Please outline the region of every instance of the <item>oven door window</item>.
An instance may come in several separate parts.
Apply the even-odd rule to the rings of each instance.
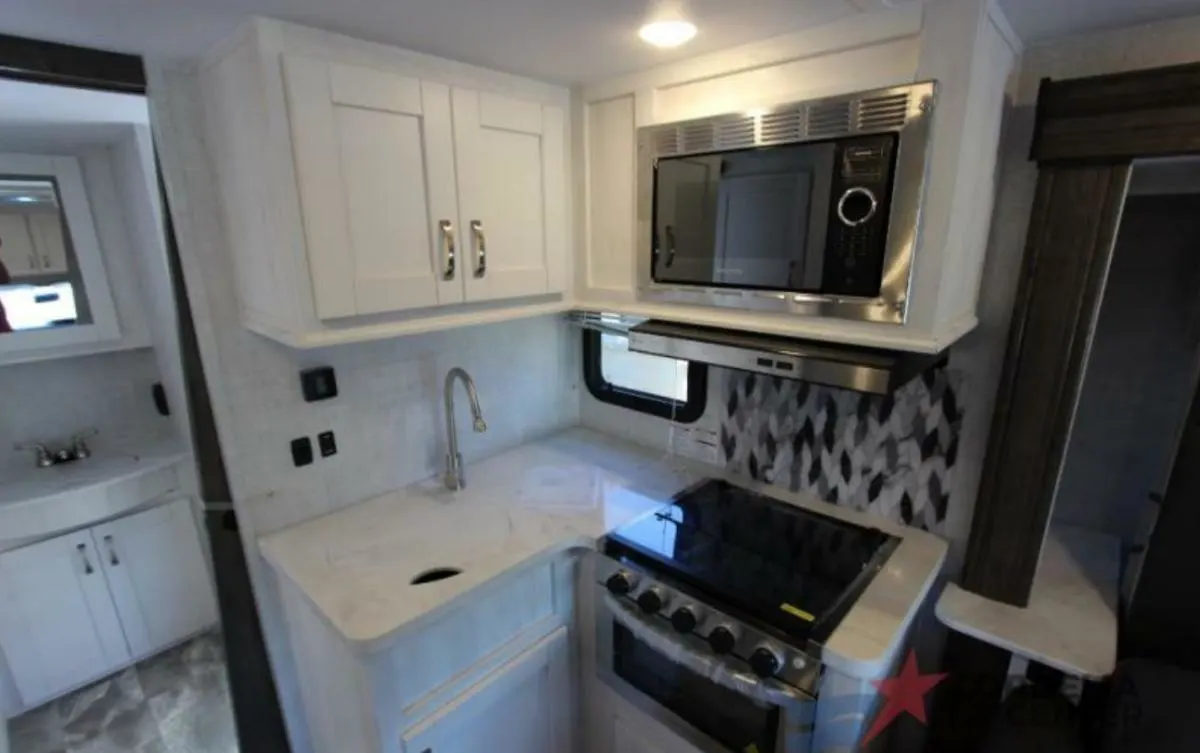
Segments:
[[[775,751],[780,719],[779,707],[762,705],[733,691],[713,683],[664,657],[636,638],[629,630],[618,624],[613,625],[613,671],[623,680],[717,742],[738,753],[748,750],[757,750],[763,753]]]
[[[659,159],[655,174],[653,278],[658,282],[811,292],[821,289],[836,146],[832,142],[713,154]]]

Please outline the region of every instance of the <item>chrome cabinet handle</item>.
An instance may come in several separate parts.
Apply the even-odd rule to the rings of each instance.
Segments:
[[[86,544],[80,543],[76,547],[84,566],[84,571],[85,575],[91,575],[94,573],[94,569],[87,555]]]
[[[482,278],[486,275],[487,265],[486,238],[482,222],[478,220],[472,220],[470,224],[471,229],[474,236],[477,251],[476,266],[474,273],[475,278]]]
[[[115,546],[112,534],[103,536],[104,542],[108,548],[110,565],[115,566],[120,566],[120,560],[115,549]]]
[[[51,264],[50,260],[48,256],[49,255],[43,255],[43,263],[45,268],[50,268]]]
[[[28,259],[29,263],[30,269],[38,269],[37,259],[35,255],[29,255]]]
[[[439,225],[442,236],[444,249],[445,263],[443,274],[443,280],[449,280],[454,279],[456,268],[456,258],[455,237],[452,223],[448,220],[440,220]]]

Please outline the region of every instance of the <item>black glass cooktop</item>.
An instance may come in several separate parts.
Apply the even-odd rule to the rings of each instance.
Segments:
[[[717,608],[742,614],[792,638],[824,641],[899,542],[896,538],[875,529],[854,525],[775,500],[720,480],[707,480],[679,494],[672,503],[652,516],[618,529],[606,539],[605,554],[641,564],[664,578],[675,580]]]

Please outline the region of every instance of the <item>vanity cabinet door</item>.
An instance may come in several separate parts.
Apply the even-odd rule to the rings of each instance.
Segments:
[[[67,256],[61,219],[57,213],[30,214],[28,220],[35,254],[40,266],[40,272],[46,274],[65,274],[68,270]]]
[[[109,581],[114,602],[134,657],[140,658],[206,629],[217,621],[216,605],[200,540],[188,500],[184,499],[94,527],[92,533],[100,560]]]
[[[561,627],[528,650],[482,680],[404,736],[404,753],[570,753],[572,739],[570,728],[572,691],[569,679],[569,645],[567,628]]]
[[[454,127],[459,193],[464,236],[466,293],[468,301],[490,300],[561,292],[564,286],[567,249],[563,111],[559,108],[466,89],[453,90]]]
[[[90,535],[84,531],[0,554],[0,642],[23,704],[28,708],[104,675],[129,661],[130,653],[106,585],[104,571]]]
[[[454,245],[459,239],[449,87],[383,71],[286,55],[284,65],[297,180],[300,193],[307,250],[317,315],[322,319],[383,313],[462,302],[463,264]]]
[[[36,255],[29,224],[24,215],[12,213],[0,213],[0,259],[10,275],[14,277],[40,273],[40,261]]]

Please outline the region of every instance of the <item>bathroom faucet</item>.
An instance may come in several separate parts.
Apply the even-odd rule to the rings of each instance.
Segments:
[[[486,432],[487,427],[482,414],[475,385],[470,375],[463,368],[455,367],[447,373],[444,386],[445,415],[448,438],[447,464],[444,479],[447,489],[454,490],[465,488],[466,484],[463,459],[458,449],[458,441],[456,428],[453,390],[455,378],[463,382],[467,392],[473,417],[473,428],[476,433]]]

